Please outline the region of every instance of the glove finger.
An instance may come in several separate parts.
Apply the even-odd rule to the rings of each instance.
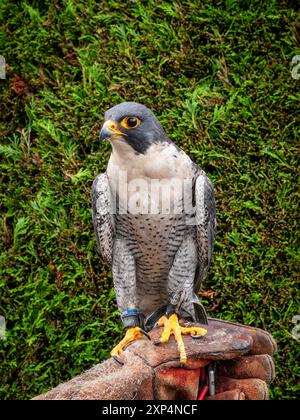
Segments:
[[[217,394],[238,389],[245,394],[245,400],[269,400],[269,394],[268,387],[266,383],[260,379],[253,378],[249,379],[236,379],[218,376],[217,379],[216,392]]]
[[[221,328],[226,328],[234,330],[235,332],[240,331],[241,334],[247,334],[251,336],[253,340],[252,351],[251,349],[250,354],[267,354],[272,355],[276,352],[277,348],[276,342],[271,335],[267,332],[258,328],[246,326],[241,324],[235,323],[228,321],[220,320],[213,318],[208,318],[208,324],[214,326]]]
[[[220,393],[213,396],[206,397],[205,400],[245,400],[245,395],[242,391],[238,389],[233,389],[235,390],[231,390]]]
[[[271,356],[266,354],[267,355],[261,355],[245,356],[238,359],[223,362],[219,364],[217,369],[218,375],[238,379],[242,379],[255,378],[260,379],[264,381],[269,384],[274,380],[275,376],[275,368],[274,363]]]

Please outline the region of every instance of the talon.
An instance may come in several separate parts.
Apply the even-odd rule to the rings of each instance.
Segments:
[[[124,363],[118,356],[114,355],[112,356],[115,361],[120,365],[123,366],[124,364]]]
[[[198,339],[203,338],[204,335],[198,334],[191,334],[191,337],[194,339]]]
[[[151,340],[151,338],[149,334],[144,330],[140,328],[140,332],[145,336],[149,339],[148,340],[152,341]]]
[[[126,332],[125,336],[120,342],[110,353],[113,358],[119,363],[118,357],[123,351],[126,347],[126,346],[134,341],[143,337],[144,333],[145,332],[142,332],[140,327],[136,327],[132,328],[129,328]],[[123,362],[120,363],[124,364]]]

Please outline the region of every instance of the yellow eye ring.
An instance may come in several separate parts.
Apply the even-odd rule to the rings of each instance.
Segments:
[[[121,122],[121,124],[124,128],[129,129],[135,128],[139,126],[141,122],[141,121],[138,117],[132,116],[127,116],[129,117],[125,117]]]

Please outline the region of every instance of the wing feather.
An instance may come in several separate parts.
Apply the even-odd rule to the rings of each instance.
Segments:
[[[110,266],[112,265],[113,251],[113,247],[115,232],[115,223],[112,204],[112,198],[108,178],[105,173],[97,176],[94,181],[92,187],[92,215],[93,223],[99,250],[103,258]]]
[[[198,292],[202,281],[206,276],[208,271],[213,252],[213,248],[216,230],[216,221],[215,198],[214,189],[212,183],[203,171],[201,171],[196,180],[195,185],[196,220],[196,236],[198,256],[198,263],[197,274],[195,278],[195,292]]]

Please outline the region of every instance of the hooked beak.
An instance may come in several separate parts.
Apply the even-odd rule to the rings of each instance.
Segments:
[[[101,143],[105,141],[106,140],[113,140],[118,138],[122,136],[126,136],[126,134],[120,131],[118,128],[117,124],[111,120],[109,120],[105,122],[100,132],[99,140]]]

